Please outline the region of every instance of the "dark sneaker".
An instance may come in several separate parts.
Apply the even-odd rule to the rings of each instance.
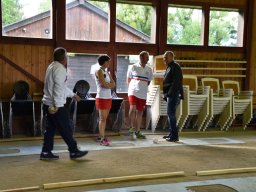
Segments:
[[[97,142],[101,142],[101,137],[99,135],[97,138]]]
[[[42,152],[40,155],[40,160],[58,160],[59,158],[59,156],[57,155],[55,155],[51,152]]]
[[[72,153],[70,153],[70,159],[75,159],[80,158],[84,156],[89,152],[87,151],[83,151],[77,150],[76,152]]]
[[[173,142],[178,142],[180,140],[177,138],[166,138],[166,141]]]
[[[163,139],[166,139],[172,137],[170,135],[167,135],[163,136]]]

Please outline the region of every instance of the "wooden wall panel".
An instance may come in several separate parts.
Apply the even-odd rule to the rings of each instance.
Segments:
[[[199,81],[200,81],[202,77],[212,77],[220,79],[220,83],[223,80],[235,80],[240,82],[241,88],[243,90],[245,90],[245,86],[244,84],[246,77],[246,69],[247,65],[245,55],[240,53],[214,52],[201,52],[187,51],[189,52],[181,51],[174,51],[176,56],[175,58],[177,62],[181,65],[182,69],[184,75],[188,74],[197,76]],[[154,71],[157,77],[154,81],[155,84],[161,85],[163,81],[159,77],[164,75],[162,75],[165,70],[166,66],[163,61],[162,56],[157,56],[154,60]]]
[[[53,48],[49,46],[24,45],[21,44],[1,44],[0,47],[1,54],[32,75],[38,79],[43,82],[44,80],[45,71],[48,65],[52,60],[52,54]],[[18,80],[24,80],[28,82],[30,86],[30,94],[32,95],[36,92],[42,92],[42,87],[34,81],[28,76],[19,71],[14,67],[2,60],[0,62],[1,75],[0,78],[1,85],[0,90],[0,97],[4,100],[9,100],[11,97],[13,92],[12,91],[13,84]]]
[[[11,91],[9,89],[11,86],[12,79],[13,75],[13,68],[4,62],[3,65],[4,69],[3,70],[3,75],[4,76],[0,77],[2,82],[3,82],[3,89],[1,93],[1,98],[3,99],[7,98],[7,94],[10,98],[11,94]],[[11,50],[12,45],[8,44],[9,45],[3,46],[3,55],[8,58],[10,58],[12,57],[11,52],[12,48]]]

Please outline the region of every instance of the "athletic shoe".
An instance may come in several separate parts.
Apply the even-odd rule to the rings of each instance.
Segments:
[[[166,138],[166,141],[173,142],[178,142],[180,140],[177,138]]]
[[[55,160],[59,159],[59,156],[57,155],[55,155],[51,152],[41,152],[40,156],[40,160]]]
[[[97,138],[97,142],[100,142],[101,141],[101,137],[99,135]]]
[[[105,140],[110,143],[111,142],[109,138],[105,137]]]
[[[137,136],[136,138],[136,135],[134,131],[131,135],[130,133],[131,140],[136,140]]]
[[[132,128],[129,128],[128,133],[130,135],[131,135],[135,132],[134,128],[130,127]]]
[[[77,150],[76,152],[70,153],[70,159],[75,159],[80,158],[84,156],[89,152],[87,151],[83,151]]]
[[[109,141],[105,138],[101,140],[100,145],[107,146],[109,146],[110,145],[110,141]]]
[[[144,135],[139,131],[140,132],[135,132],[136,138],[141,139],[146,139],[146,136]]]
[[[163,139],[166,139],[171,137],[170,133],[169,135],[167,135],[163,136]]]

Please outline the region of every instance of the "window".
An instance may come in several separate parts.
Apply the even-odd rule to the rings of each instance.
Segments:
[[[34,1],[28,0],[2,0],[2,32],[3,36],[21,37],[34,38],[52,38],[52,17],[51,13],[52,7],[52,0],[38,0]]]
[[[71,40],[94,41],[109,41],[109,21],[108,17],[109,13],[109,7],[108,2],[104,1],[100,1],[88,0],[84,1],[72,0],[67,0],[66,3],[66,39]]]
[[[209,39],[209,45],[212,46],[224,46],[241,47],[243,42],[243,22],[239,13],[238,10],[222,10],[215,8],[211,8],[210,12],[210,16]]]
[[[117,42],[140,43],[154,43],[155,41],[155,12],[153,7],[149,5],[145,5],[117,3],[116,6],[116,40]]]
[[[117,68],[116,79],[117,77],[116,84],[116,92],[119,93],[126,93],[128,92],[127,77],[127,71],[130,65],[134,64],[138,62],[139,62],[139,55],[118,55],[117,58]],[[151,56],[150,55],[148,65],[150,65],[151,67],[153,57]]]
[[[85,80],[90,84],[90,88],[89,92],[92,93],[96,93],[96,89],[97,91],[95,80],[93,75],[97,66],[95,69],[93,65],[96,64],[97,64],[97,60],[99,56],[100,55],[88,54],[84,54],[68,53],[68,70],[67,85],[72,91],[77,81],[81,80]]]
[[[89,92],[92,93],[96,93],[97,90],[95,80],[94,78],[95,70],[99,67],[97,62],[99,55],[93,54],[86,54],[68,53],[68,72],[67,85],[72,91],[77,81],[81,80],[85,80],[90,84],[90,88]],[[127,93],[128,89],[127,83],[126,81],[127,77],[127,73],[128,67],[135,63],[139,62],[139,55],[118,55],[117,58],[117,70],[116,74],[111,74],[112,76],[116,75],[116,92],[119,93]],[[149,64],[151,67],[153,57],[151,55],[149,58]]]
[[[194,45],[201,45],[203,44],[203,40],[202,29],[203,29],[202,22],[202,8],[198,7],[188,7],[173,5],[169,5],[168,10],[168,14],[167,35],[167,43],[170,44]]]

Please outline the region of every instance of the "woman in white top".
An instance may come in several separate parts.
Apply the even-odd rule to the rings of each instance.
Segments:
[[[105,137],[105,133],[106,121],[110,110],[112,105],[112,100],[111,89],[115,88],[115,83],[108,71],[109,70],[104,70],[109,67],[110,61],[110,57],[107,55],[102,55],[98,58],[98,62],[100,66],[100,67],[95,73],[95,79],[97,88],[96,101],[96,107],[99,112],[99,132],[101,139],[100,145],[105,145],[105,146],[110,144],[110,140],[109,139]]]

